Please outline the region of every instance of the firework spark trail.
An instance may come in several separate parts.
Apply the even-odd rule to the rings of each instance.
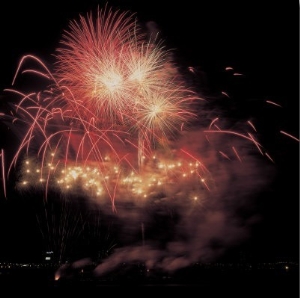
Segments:
[[[294,136],[289,133],[286,132],[282,130],[280,130],[280,134],[281,133],[297,141],[298,142],[299,142],[299,138],[298,138]]]
[[[87,223],[87,214],[77,206],[75,202],[66,198],[56,199],[52,198],[48,200],[39,200],[39,202],[34,202],[34,208],[38,208],[36,214],[36,218],[38,223],[45,247],[45,252],[53,252],[52,261],[61,264],[71,257],[72,253],[76,247],[77,242],[83,235],[84,230]]]
[[[12,84],[13,85],[14,85],[23,64],[29,59],[37,62],[38,64],[39,65],[43,67],[46,72],[46,73],[36,70],[30,69],[25,70],[21,73],[32,72],[48,79],[50,79],[51,78],[54,82],[55,80],[53,76],[48,68],[41,59],[33,55],[26,55],[22,57],[19,63],[13,79]]]
[[[6,188],[6,179],[5,174],[6,176],[5,171],[5,162],[4,151],[5,150],[1,149],[1,155],[0,153],[1,161],[1,166],[2,182],[3,188],[5,199],[7,195]]]
[[[268,100],[265,101],[270,104],[278,107],[283,107],[281,105],[272,101]]]
[[[255,127],[251,121],[247,121],[248,124],[252,127],[255,132],[257,132],[257,131]]]
[[[236,147],[232,147],[232,149],[240,162],[242,162],[242,160],[239,155],[235,148]]]
[[[258,143],[250,133],[248,133],[249,137],[241,133],[235,131],[225,130],[217,129],[219,130],[206,130],[203,132],[208,133],[220,133],[236,135],[237,136],[248,140],[255,144],[256,146],[259,150],[261,153],[261,149],[259,148],[264,147],[259,143]]]

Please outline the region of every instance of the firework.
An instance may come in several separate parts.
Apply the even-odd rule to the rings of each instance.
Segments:
[[[178,129],[182,123],[186,123],[193,115],[189,103],[197,99],[197,95],[187,88],[177,69],[171,59],[168,51],[164,50],[162,42],[155,39],[146,40],[133,16],[125,13],[114,12],[110,9],[105,8],[104,10],[98,10],[96,16],[88,14],[86,18],[80,17],[79,21],[72,21],[69,30],[65,32],[61,41],[61,46],[57,50],[57,59],[55,75],[63,89],[68,91],[62,93],[63,100],[67,103],[65,109],[71,109],[81,122],[88,122],[92,130],[90,123],[92,118],[93,125],[102,129],[122,129],[138,136],[139,165],[141,165],[145,151],[145,147],[150,151],[156,140],[163,142],[168,139],[169,135]]]
[[[211,255],[205,251],[213,246],[213,239],[222,239],[220,251],[214,252],[216,256],[222,254],[222,245],[230,245],[238,239],[244,239],[244,230],[240,228],[253,220],[248,218],[241,222],[232,221],[234,210],[244,207],[242,197],[260,189],[272,175],[259,175],[270,168],[265,164],[260,166],[257,156],[262,156],[273,164],[275,160],[262,143],[254,121],[247,119],[238,119],[234,124],[208,107],[211,103],[195,92],[174,62],[172,54],[155,35],[148,38],[139,25],[134,15],[128,12],[123,13],[106,7],[71,21],[64,33],[54,56],[56,60],[53,69],[36,56],[28,55],[22,57],[13,80],[14,87],[21,75],[32,75],[44,82],[31,92],[24,92],[14,88],[5,90],[20,100],[7,112],[0,115],[20,137],[20,143],[8,167],[4,162],[4,149],[1,154],[3,188],[6,196],[6,167],[9,174],[15,166],[18,171],[17,187],[19,191],[43,190],[45,195],[43,202],[45,218],[39,218],[42,233],[49,236],[51,244],[47,249],[55,250],[61,263],[74,239],[84,232],[88,216],[80,209],[72,209],[70,198],[84,198],[105,213],[109,213],[108,208],[120,220],[119,225],[130,235],[142,228],[142,244],[124,249],[107,260],[115,266],[120,255],[126,260],[139,260],[147,262],[147,269],[156,267],[173,270],[202,259],[209,260]],[[159,235],[151,236],[155,216],[180,228],[179,236],[172,239],[171,231],[167,236],[173,241],[166,244],[166,250],[153,250],[149,242],[155,242]],[[57,213],[63,215],[51,219],[53,194],[49,195],[52,191],[59,194],[62,203]],[[237,79],[244,76],[228,66],[227,69]],[[230,92],[220,91],[220,97],[230,100]],[[281,129],[282,134],[299,143],[297,138]],[[193,76],[197,76],[197,69],[190,66],[189,71]],[[100,274],[104,273],[106,264],[96,270]],[[277,107],[282,106],[270,100],[266,102]],[[182,238],[190,241],[182,245]],[[231,234],[224,240],[225,233]],[[36,67],[26,67],[27,63]]]
[[[100,181],[104,181],[101,186],[95,186],[97,194],[105,191],[111,199],[114,209],[115,190],[120,178],[114,178],[108,183],[107,161],[112,162],[114,168],[118,168],[117,175],[124,169],[120,166],[125,163],[133,171],[141,171],[145,158],[152,158],[154,149],[160,146],[168,147],[171,139],[175,139],[182,129],[195,115],[191,108],[192,102],[199,99],[195,92],[189,89],[169,55],[168,51],[164,50],[162,43],[154,38],[147,40],[131,14],[111,10],[106,7],[102,10],[98,9],[95,16],[91,13],[85,17],[80,16],[79,21],[71,21],[69,27],[64,33],[56,54],[55,69],[52,73],[39,58],[31,55],[24,56],[21,60],[13,80],[13,85],[28,60],[38,63],[37,69],[25,69],[21,73],[32,73],[44,78],[48,82],[45,89],[26,94],[14,89],[6,89],[22,97],[15,109],[14,122],[20,121],[28,127],[22,137],[22,141],[11,165],[16,165],[17,160],[21,158],[21,152],[34,150],[40,161],[40,168],[35,170],[41,177],[35,181],[44,182],[48,186],[53,175],[60,176],[64,173],[70,173],[70,164],[75,168],[88,167],[91,162],[98,167],[96,171]],[[63,178],[56,178],[58,184],[70,185],[68,175]],[[86,185],[93,184],[90,180]],[[132,158],[132,151],[136,157]]]

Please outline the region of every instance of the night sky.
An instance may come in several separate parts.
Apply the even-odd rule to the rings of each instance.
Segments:
[[[160,32],[166,46],[174,51],[174,58],[184,73],[188,73],[188,68],[192,67],[200,75],[202,80],[190,79],[205,97],[211,100],[228,119],[252,120],[256,122],[262,142],[274,159],[274,163],[265,161],[263,157],[259,157],[261,178],[243,177],[244,181],[254,180],[252,187],[246,190],[247,197],[251,197],[251,204],[241,203],[237,211],[246,216],[252,212],[256,215],[251,217],[251,228],[247,230],[248,238],[238,237],[237,241],[229,242],[229,246],[226,250],[225,259],[241,260],[241,255],[255,261],[298,260],[299,246],[299,165],[298,142],[280,133],[281,129],[299,138],[299,100],[298,91],[299,43],[298,5],[295,0],[293,5],[284,1],[252,1],[248,3],[235,1],[150,1],[110,0],[108,4],[123,11],[132,11],[143,26],[154,24]],[[105,5],[105,0],[67,1],[21,1],[1,2],[0,7],[1,59],[0,57],[0,108],[6,100],[6,93],[1,91],[11,87],[11,83],[18,64],[22,56],[27,54],[37,55],[50,66],[53,61],[53,54],[59,42],[62,33],[67,27],[70,20]],[[0,189],[1,210],[0,215],[0,261],[25,261],[36,260],[42,246],[32,205],[26,200],[39,195],[33,192],[24,196],[8,191],[9,197],[4,197],[1,184]],[[5,125],[0,125],[3,132],[0,138],[0,149],[4,148],[8,156],[15,150],[17,140],[8,134]],[[160,217],[155,219],[149,234],[172,238],[171,232],[165,233],[156,232],[163,227],[172,230],[173,225],[168,226]],[[230,67],[244,76],[231,78],[225,68]],[[130,239],[121,239],[124,246],[131,246]],[[235,194],[235,181],[233,177],[232,186],[230,197]],[[222,90],[230,95],[230,100],[220,96]],[[277,102],[282,108],[266,103],[266,101]],[[269,178],[270,182],[265,186],[260,185]],[[8,187],[13,187],[13,181],[8,180]],[[223,232],[230,238],[230,229]],[[238,187],[235,196],[239,195]]]

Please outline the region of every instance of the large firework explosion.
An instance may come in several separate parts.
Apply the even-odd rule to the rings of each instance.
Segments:
[[[123,245],[95,269],[95,274],[103,274],[123,261],[143,261],[148,268],[159,268],[172,271],[200,260],[209,260],[222,254],[227,247],[247,238],[248,227],[257,220],[250,211],[243,217],[236,219],[233,214],[248,207],[248,197],[257,193],[272,177],[269,166],[275,161],[259,141],[259,133],[251,120],[238,119],[234,124],[211,109],[209,99],[200,96],[177,66],[171,51],[165,48],[158,35],[148,35],[138,23],[133,13],[116,11],[106,7],[70,22],[69,27],[64,33],[54,56],[56,60],[53,70],[35,55],[25,55],[20,62],[12,82],[15,87],[21,75],[32,75],[42,83],[32,91],[23,92],[16,88],[5,90],[20,99],[9,112],[0,114],[20,138],[20,144],[7,169],[8,175],[15,166],[18,170],[17,188],[22,192],[29,189],[44,190],[43,202],[49,211],[53,191],[60,194],[64,203],[82,196],[94,208],[100,208],[102,214],[112,213],[119,220],[124,239],[118,239]],[[77,227],[74,221],[67,225],[60,219],[54,223],[59,227],[51,236],[55,242],[83,230],[82,226]],[[1,150],[3,187],[6,194],[6,180],[5,153]],[[88,216],[76,208],[76,219],[82,224]],[[66,240],[56,245],[61,260]],[[242,75],[229,67],[225,70],[237,77]],[[167,227],[162,230],[156,230],[159,222]],[[190,75],[198,75],[194,69],[190,68]],[[280,131],[285,135],[298,140],[284,131]],[[229,97],[224,91],[222,97]],[[67,217],[69,213],[60,211]],[[266,103],[277,105],[270,101]]]
[[[183,129],[196,114],[192,111],[192,103],[199,99],[194,91],[189,89],[167,51],[154,39],[146,40],[132,16],[106,8],[97,12],[95,17],[91,14],[70,23],[69,31],[65,31],[56,55],[57,61],[54,72],[50,71],[43,62],[36,57],[29,55],[22,58],[13,81],[13,85],[27,60],[34,60],[42,69],[26,69],[22,72],[32,72],[50,81],[46,89],[26,94],[15,90],[7,90],[21,95],[21,100],[16,106],[17,120],[29,126],[22,137],[21,144],[11,166],[24,157],[21,153],[25,150],[28,156],[33,149],[38,161],[33,163],[29,156],[24,162],[24,178],[20,183],[24,186],[31,180],[48,186],[57,187],[67,190],[82,179],[82,185],[90,194],[98,196],[102,194],[110,198],[114,210],[118,184],[125,184],[134,194],[147,195],[146,189],[156,184],[160,185],[173,167],[183,169],[186,165],[172,160],[170,143]],[[146,160],[157,159],[155,150],[165,151],[172,161],[160,161],[155,163],[155,174],[144,173]],[[201,178],[205,169],[200,162],[192,158],[194,171]]]

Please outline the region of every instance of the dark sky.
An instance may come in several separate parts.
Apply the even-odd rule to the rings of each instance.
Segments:
[[[299,209],[298,143],[291,139],[278,133],[280,129],[299,137],[299,99],[298,92],[299,42],[298,3],[288,4],[284,1],[252,1],[248,3],[241,1],[156,1],[111,0],[107,3],[113,7],[134,12],[142,25],[153,20],[160,30],[167,46],[173,49],[179,65],[186,69],[191,66],[203,73],[206,78],[206,92],[213,96],[224,89],[234,95],[235,110],[226,111],[226,105],[222,107],[229,116],[245,118],[254,116],[263,132],[262,137],[276,160],[274,167],[275,178],[273,183],[261,193],[256,201],[256,212],[261,215],[262,220],[253,229],[251,238],[242,249],[259,260],[270,257],[297,260],[299,231],[298,217]],[[25,54],[37,55],[45,61],[53,61],[53,54],[63,31],[67,27],[70,20],[97,8],[105,5],[105,1],[88,0],[82,1],[31,1],[20,1],[0,2],[0,30],[1,42],[0,75],[0,91],[9,88],[19,60]],[[24,199],[13,209],[0,192],[1,206],[11,211],[10,215],[5,211],[1,212],[0,229],[1,249],[3,258],[13,259],[28,254],[34,249],[35,235],[24,236],[35,219],[24,216]],[[236,84],[227,78],[224,69],[229,65],[244,75],[241,83]],[[261,107],[266,100],[276,102],[285,108],[273,113],[272,107]],[[11,141],[6,133],[0,144],[6,148]],[[6,100],[2,93],[0,99]],[[27,244],[32,241],[32,245]]]

